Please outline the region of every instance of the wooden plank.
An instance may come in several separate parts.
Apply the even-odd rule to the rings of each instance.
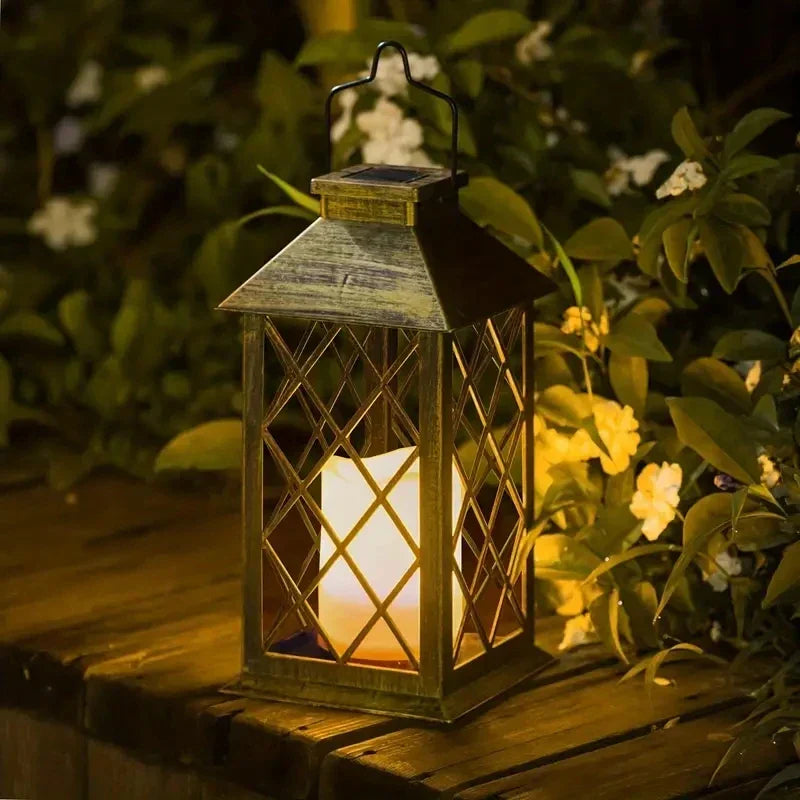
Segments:
[[[117,747],[89,739],[88,747],[87,800],[190,800],[266,800],[264,795],[244,788],[218,777],[155,763],[148,763]]]
[[[83,800],[84,794],[86,752],[84,738],[70,726],[41,719],[19,710],[0,709],[0,796],[10,798],[25,798],[29,800]]]
[[[407,798],[449,797],[466,788],[606,743],[632,738],[654,725],[660,726],[673,717],[700,714],[745,701],[743,691],[731,685],[725,673],[716,669],[682,665],[675,667],[676,686],[649,693],[640,681],[618,684],[616,670],[599,670],[562,682],[521,692],[470,720],[445,729],[416,726],[333,752],[323,762],[320,783],[320,797],[329,800],[352,797],[355,791],[370,791],[374,794],[404,791]]]
[[[0,532],[21,575],[10,568],[0,588],[0,608],[5,624],[0,635],[0,704],[25,705],[57,716],[101,739],[163,760],[223,767],[230,764],[244,782],[285,787],[289,796],[306,796],[314,789],[319,761],[332,749],[394,728],[393,720],[339,711],[309,710],[303,707],[240,699],[218,694],[219,687],[233,680],[240,670],[240,540],[238,515],[196,499],[155,492],[155,500],[137,484],[104,480],[82,488],[77,505],[65,505],[63,497],[43,487],[0,497],[0,519],[5,510],[14,515],[14,529],[25,529],[24,542],[15,541],[10,526]],[[114,505],[116,512],[96,511]]]
[[[254,703],[231,720],[228,755],[225,764],[238,781],[278,797],[298,800],[316,797],[320,766],[325,756],[332,751],[403,727],[402,721],[384,717],[284,703]]]
[[[455,797],[459,800],[552,800],[564,796],[564,787],[568,786],[571,794],[590,791],[593,800],[672,800],[705,792],[714,770],[734,738],[731,728],[745,717],[742,709],[728,709],[702,718],[675,724],[635,738],[460,791]],[[784,764],[796,758],[788,740],[776,746],[767,739],[727,763],[716,780],[716,786],[729,791],[741,789],[742,781],[755,773],[766,774],[774,773]]]

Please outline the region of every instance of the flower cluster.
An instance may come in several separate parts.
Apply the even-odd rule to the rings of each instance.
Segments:
[[[643,521],[642,532],[649,541],[655,541],[676,516],[679,502],[679,492],[682,481],[682,470],[679,464],[663,462],[660,466],[654,463],[646,465],[637,477],[636,490],[630,504],[630,510],[634,517]]]
[[[606,187],[610,195],[617,196],[629,190],[631,182],[639,187],[649,184],[652,180],[658,168],[669,160],[669,156],[665,151],[658,149],[651,150],[644,155],[629,157],[616,147],[610,147],[608,153],[611,163],[604,176]]]
[[[552,31],[552,23],[547,20],[539,20],[529,32],[517,42],[515,49],[516,58],[521,64],[529,65],[534,62],[548,60],[553,54],[552,46],[546,40]]]
[[[433,162],[422,148],[424,139],[422,127],[416,119],[406,116],[402,107],[390,98],[407,95],[407,84],[401,54],[391,54],[380,59],[375,79],[371,85],[380,95],[373,109],[360,112],[355,115],[356,128],[367,136],[361,146],[364,161],[370,163],[387,163],[412,166],[432,166]],[[340,141],[350,129],[353,122],[353,113],[359,95],[353,88],[339,93],[340,115],[331,127],[332,141]],[[436,77],[440,70],[440,64],[434,55],[426,56],[409,52],[408,57],[410,71],[415,80],[428,81]]]
[[[699,162],[688,160],[683,160],[670,176],[656,191],[656,197],[660,199],[670,196],[677,196],[688,190],[693,191],[701,188],[706,184],[707,179],[702,166]]]
[[[61,251],[73,246],[84,246],[92,244],[98,238],[94,219],[96,211],[96,205],[90,201],[76,201],[63,197],[51,197],[43,208],[34,213],[28,224],[28,232],[40,236],[51,249]]]
[[[564,311],[561,329],[565,333],[581,336],[587,349],[593,353],[598,350],[600,343],[600,337],[608,334],[610,329],[608,316],[605,310],[601,313],[600,321],[594,321],[590,310],[586,307],[571,306]]]

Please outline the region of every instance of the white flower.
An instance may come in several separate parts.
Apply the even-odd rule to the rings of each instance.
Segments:
[[[71,116],[64,116],[56,125],[53,132],[53,146],[55,154],[64,155],[74,154],[79,151],[85,139],[85,135],[82,123],[77,117]]]
[[[558,650],[569,650],[587,644],[597,642],[598,638],[589,614],[585,613],[566,620],[563,637],[561,642],[558,646]]]
[[[546,133],[545,138],[545,146],[551,149],[559,143],[560,139],[558,132],[550,130]]]
[[[702,165],[697,161],[684,160],[676,168],[672,174],[656,191],[656,198],[661,199],[668,196],[677,196],[688,190],[695,190],[700,188],[706,183],[707,179],[703,171]]]
[[[341,112],[339,116],[331,126],[331,137],[334,142],[340,141],[350,127],[352,120],[352,110],[358,98],[357,93],[355,89],[346,89],[338,95]]]
[[[214,144],[217,149],[223,152],[230,152],[236,149],[240,142],[240,138],[238,134],[234,133],[218,126],[214,129],[213,136]]]
[[[382,56],[378,63],[377,71],[373,86],[380,94],[387,98],[407,93],[408,83],[405,75],[401,54],[393,53],[389,55]],[[424,82],[433,79],[440,71],[440,65],[436,57],[432,55],[424,56],[413,52],[408,54],[409,69],[413,80]],[[367,64],[371,66],[371,60]]]
[[[93,243],[98,236],[94,220],[96,210],[95,203],[88,201],[74,201],[64,197],[52,197],[46,203],[44,207],[33,214],[28,223],[29,232],[41,236],[51,249],[60,251],[72,246],[84,246]]]
[[[635,76],[641,73],[644,68],[649,62],[653,54],[652,51],[646,50],[638,50],[632,55],[628,73],[632,76]]]
[[[74,108],[84,104],[97,101],[102,93],[102,87],[103,67],[95,61],[89,60],[82,65],[67,91],[66,102],[69,107]]]
[[[710,630],[709,634],[712,642],[717,643],[721,641],[723,637],[723,633],[721,624],[717,621],[714,621]]]
[[[143,92],[149,92],[169,81],[169,72],[161,65],[154,64],[137,69],[134,74],[134,81],[138,88]]]
[[[543,61],[549,59],[553,52],[552,46],[545,40],[552,31],[552,23],[547,20],[539,20],[530,31],[516,43],[515,51],[517,60],[522,64],[529,65],[534,61]]]
[[[669,160],[669,156],[665,151],[657,149],[650,151],[644,155],[629,157],[616,148],[609,148],[609,157],[613,160],[605,176],[606,184],[610,195],[615,196],[627,190],[631,180],[638,186],[644,186],[651,182],[658,167]]]
[[[758,360],[752,363],[747,372],[744,379],[745,386],[750,394],[754,391],[761,379],[762,373],[762,362]]]
[[[679,491],[682,480],[682,468],[676,463],[671,464],[664,462],[659,466],[653,463],[646,465],[637,478],[636,489],[629,507],[634,517],[643,521],[642,532],[649,541],[655,541],[667,526],[675,517],[680,498]]]
[[[578,134],[584,134],[588,132],[589,128],[588,124],[581,120],[573,119],[569,124],[571,131]]]
[[[97,162],[90,164],[88,170],[88,179],[89,193],[102,199],[108,197],[113,191],[118,181],[120,173],[120,169],[116,165],[108,163]]]
[[[423,132],[418,120],[404,117],[401,107],[382,96],[377,102],[373,110],[359,113],[356,117],[357,127],[369,137],[362,147],[364,160],[368,163],[387,163],[400,165],[429,166],[433,163],[421,148],[423,141]]]
[[[768,489],[774,488],[780,481],[780,472],[776,467],[774,461],[765,454],[758,455],[758,462],[761,469],[760,483]]]
[[[725,591],[728,585],[728,578],[742,573],[742,565],[740,559],[732,555],[725,549],[718,554],[715,559],[718,569],[704,578],[715,592]]]

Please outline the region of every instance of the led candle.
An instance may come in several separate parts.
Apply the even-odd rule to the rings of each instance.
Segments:
[[[393,589],[414,561],[412,550],[382,503],[372,513],[347,547],[347,551],[379,599],[383,600]],[[375,612],[375,606],[344,558],[338,556],[319,583],[319,619],[339,653],[344,652]],[[343,540],[377,497],[356,464],[348,458],[332,456],[322,469],[322,511],[339,540]],[[420,600],[420,576],[418,567],[388,607],[388,612],[415,656],[419,656]],[[420,473],[417,457],[388,494],[388,501],[415,543],[419,545]],[[354,658],[369,661],[394,662],[407,661],[407,656],[383,618],[379,619],[355,650]],[[413,448],[403,448],[362,459],[362,463],[380,489],[388,484],[411,454]],[[464,489],[454,466],[452,478],[452,518],[455,526],[462,504]],[[463,600],[459,585],[453,578],[453,630],[455,635],[461,620]],[[320,562],[323,566],[334,556],[335,544],[323,526],[321,533]],[[454,551],[460,567],[460,546]]]

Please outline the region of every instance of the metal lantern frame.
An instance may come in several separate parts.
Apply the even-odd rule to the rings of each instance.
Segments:
[[[314,180],[311,188],[322,196],[322,217],[220,306],[243,312],[243,542],[243,671],[234,692],[449,722],[521,681],[552,660],[534,642],[533,559],[529,553],[518,584],[512,584],[509,566],[523,535],[533,524],[533,299],[551,289],[548,281],[457,211],[457,190],[467,179],[457,168],[457,109],[452,98],[411,79],[406,51],[394,41],[379,44],[369,77],[333,88],[325,106],[328,125],[333,94],[374,80],[381,51],[390,46],[400,51],[409,83],[448,102],[453,116],[452,170],[416,169],[395,182],[401,168],[352,167]],[[335,557],[344,559],[376,610],[350,647],[338,653],[314,606],[313,595]],[[372,513],[381,507],[386,512],[412,552],[413,562],[388,596],[378,596],[347,548]],[[312,489],[326,461],[338,451],[349,457],[374,494],[374,500],[350,532],[334,531]],[[389,627],[406,656],[404,668],[353,662],[353,654],[370,630],[380,622]],[[297,575],[292,574],[273,545],[273,533],[290,512],[298,515],[313,544]],[[419,541],[417,545],[387,497],[417,457],[419,461]],[[391,603],[418,568],[420,577],[419,653],[413,651],[393,617]],[[299,404],[312,437],[294,464],[272,432],[272,423],[290,401]],[[294,615],[312,630],[328,654],[326,659],[275,651],[274,640],[282,623]],[[399,471],[381,489],[362,460],[399,443],[414,448]],[[264,626],[264,577],[267,564],[285,593],[286,603],[268,631]],[[265,519],[264,463],[267,453],[285,484],[283,494]],[[337,383],[324,398],[314,384],[314,368],[325,358],[334,358],[339,370]],[[501,598],[491,622],[483,622],[476,603],[490,581]],[[268,344],[284,375],[270,398],[264,394]],[[512,533],[498,542],[492,532],[503,501],[515,514]],[[308,322],[299,340],[290,343],[274,320],[283,316]],[[467,580],[454,554],[461,536],[475,559],[475,574]],[[374,255],[392,262],[370,285],[359,286],[358,261],[369,276]],[[335,553],[310,579],[323,530],[334,543]],[[457,453],[455,432],[465,430],[475,449],[474,461],[467,467]],[[478,493],[492,470],[498,483],[489,513],[480,506]],[[459,520],[451,515],[454,463],[465,491]],[[511,400],[512,420],[501,432],[492,427],[502,395]],[[498,624],[502,608],[508,608],[518,623],[516,634],[500,637]],[[464,617],[453,632],[453,575],[463,597]],[[494,264],[492,280],[476,285],[474,259]],[[468,658],[464,644],[470,623],[482,651]],[[347,394],[351,400],[346,421],[336,417],[333,405]],[[359,424],[367,429],[361,453],[350,439]],[[313,287],[304,267],[324,262]],[[407,394],[414,390],[419,414],[408,413]],[[469,535],[463,524],[468,513],[480,535]],[[522,466],[519,487],[512,474],[516,458]],[[452,273],[456,259],[463,273]],[[358,363],[361,381],[353,379]]]

